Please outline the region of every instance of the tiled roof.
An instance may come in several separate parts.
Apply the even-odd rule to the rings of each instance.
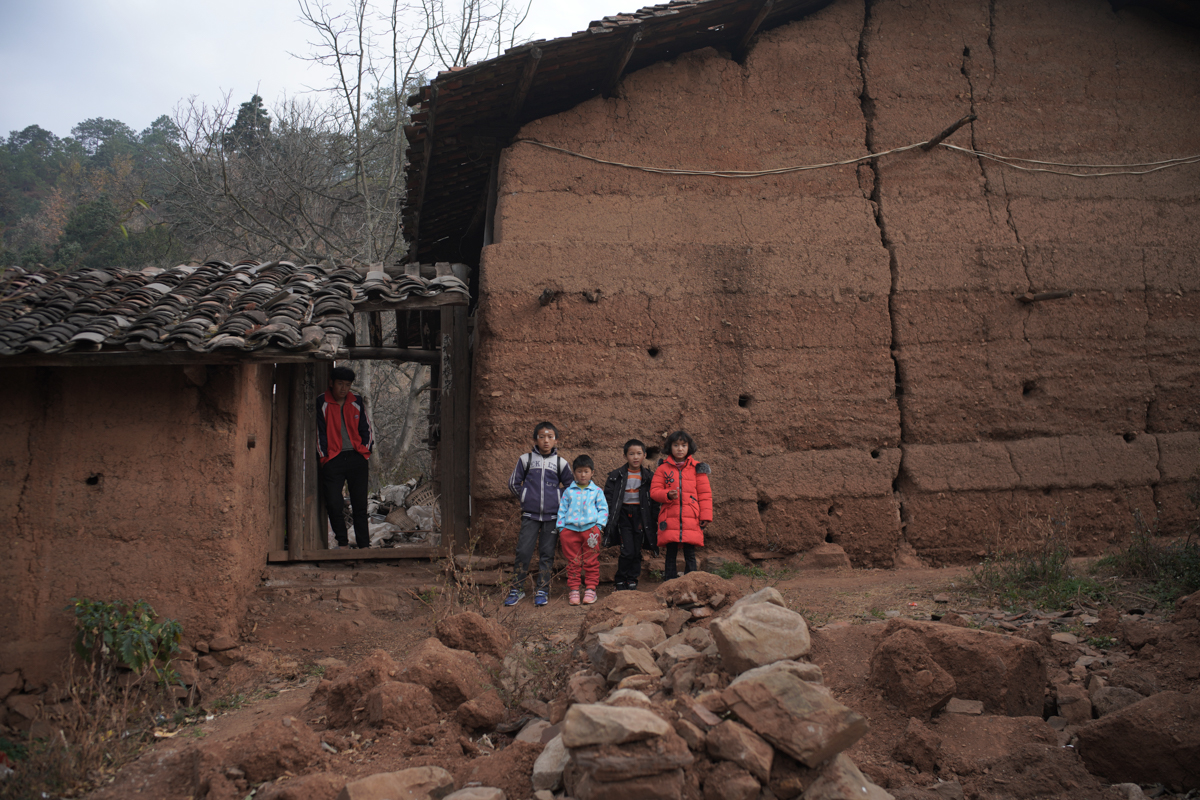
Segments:
[[[365,276],[349,267],[299,266],[292,263],[243,261],[233,265],[217,261],[164,269],[88,269],[64,273],[11,268],[0,273],[0,356],[111,351],[180,351],[197,353],[278,351],[334,356],[354,330],[352,314],[357,311],[465,304],[468,300],[468,286],[444,268],[433,278],[420,277],[419,269],[366,272]]]

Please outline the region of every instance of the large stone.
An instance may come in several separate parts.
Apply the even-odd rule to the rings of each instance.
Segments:
[[[511,638],[506,628],[495,621],[487,619],[476,613],[468,611],[448,617],[439,621],[436,627],[437,638],[449,648],[481,655],[487,654],[503,660],[511,643]]]
[[[713,621],[709,628],[720,652],[725,670],[735,675],[750,669],[783,660],[793,660],[808,653],[812,646],[806,621],[801,614],[768,602],[736,607],[728,616]]]
[[[275,779],[286,772],[297,773],[317,760],[321,755],[320,739],[301,721],[292,717],[283,717],[262,722],[251,731],[233,738],[226,746],[233,761],[253,784]]]
[[[759,796],[762,784],[746,770],[729,761],[718,764],[708,775],[704,784],[704,800],[753,800]]]
[[[496,787],[474,786],[461,789],[453,792],[445,796],[444,800],[507,800],[506,793],[501,789]]]
[[[812,683],[823,684],[823,675],[821,669],[818,665],[807,662],[785,660],[776,662],[772,664],[745,671],[731,681],[731,686],[747,680],[752,680],[759,675],[774,671],[783,670],[789,672],[802,680]]]
[[[395,772],[381,773],[347,783],[338,796],[338,800],[440,800],[455,790],[454,777],[442,767],[426,766],[407,769]]]
[[[919,633],[935,662],[954,678],[957,687],[955,694],[959,698],[981,700],[989,712],[1013,716],[1041,715],[1043,706],[1043,691],[1046,684],[1046,669],[1040,645],[1028,640],[948,625],[897,618],[888,621],[883,636],[888,637],[903,629]]]
[[[852,565],[850,559],[841,545],[827,542],[821,542],[814,547],[789,559],[788,565],[795,569],[804,570],[851,569]]]
[[[684,770],[680,769],[674,771],[610,782],[600,781],[589,773],[581,773],[566,785],[570,796],[577,800],[659,800],[681,800],[686,778]]]
[[[1162,783],[1179,792],[1200,788],[1200,692],[1185,694],[1168,690],[1108,714],[1078,729],[1078,750],[1089,771],[1114,783],[1129,782],[1144,784]]]
[[[1130,688],[1118,686],[1103,686],[1090,692],[1091,703],[1097,717],[1102,717],[1145,699],[1141,694]]]
[[[1092,720],[1092,705],[1087,692],[1082,685],[1071,683],[1058,683],[1055,688],[1058,713],[1072,725],[1083,725]]]
[[[805,792],[803,796],[804,800],[894,800],[892,795],[866,778],[853,762],[844,754],[839,753],[836,757],[820,769],[820,773],[816,780]]]
[[[602,675],[609,675],[625,646],[643,647],[648,651],[665,640],[667,636],[661,626],[653,623],[641,623],[635,625],[623,626],[599,633],[586,648],[594,670]]]
[[[662,671],[656,663],[650,651],[644,647],[631,645],[624,645],[616,655],[612,668],[607,677],[609,683],[618,683],[624,678],[635,673],[652,677],[658,677],[662,675]]]
[[[352,668],[340,671],[330,680],[321,681],[313,696],[326,699],[327,709],[327,723],[332,727],[341,727],[349,725],[359,720],[362,701],[373,688],[384,683],[396,680],[400,669],[387,652],[377,649]]]
[[[571,748],[571,759],[577,769],[599,781],[611,782],[652,775],[688,767],[693,763],[694,758],[684,740],[672,730],[663,736],[621,744],[608,744]]]
[[[780,592],[775,587],[766,587],[736,601],[730,608],[730,613],[742,607],[764,603],[769,603],[786,608],[786,602]]]
[[[670,724],[651,711],[642,708],[618,707],[596,704],[586,705],[573,705],[567,712],[563,722],[562,733],[564,744],[571,748],[602,744],[618,744],[664,735],[672,731]]]
[[[599,702],[604,696],[607,686],[607,682],[604,677],[588,670],[572,674],[568,680],[567,694],[573,704],[591,704]]]
[[[455,709],[463,703],[493,688],[482,666],[474,655],[466,651],[450,649],[435,638],[429,638],[422,642],[410,656],[403,661],[396,679],[426,686],[432,693],[437,706],[444,711]]]
[[[715,727],[707,734],[706,745],[707,752],[716,759],[732,762],[747,770],[763,783],[769,780],[774,751],[770,744],[745,726],[731,720],[726,720]]]
[[[455,717],[459,724],[470,730],[492,730],[504,720],[506,713],[506,709],[497,692],[493,689],[475,697],[461,704],[456,711]]]
[[[729,686],[721,695],[722,701],[747,725],[762,737],[807,766],[814,766],[851,746],[866,732],[868,725],[865,717],[835,701],[823,687],[803,680],[785,668],[765,671],[753,679]]]
[[[918,719],[910,719],[903,736],[893,750],[893,756],[896,760],[910,764],[922,773],[933,773],[938,763],[938,755],[941,748],[941,738]]]
[[[366,703],[367,718],[371,725],[378,727],[391,727],[399,729],[414,728],[437,722],[437,715],[432,695],[428,688],[417,684],[403,682],[389,681],[375,687],[367,694]]]
[[[956,692],[955,679],[937,663],[925,645],[923,637],[911,630],[900,630],[885,638],[877,647],[871,657],[870,676],[871,683],[879,688],[886,697],[908,715],[927,718],[942,708]]]
[[[571,758],[571,754],[564,744],[561,733],[548,742],[534,764],[532,775],[532,783],[534,790],[555,790],[561,785],[564,770]]]

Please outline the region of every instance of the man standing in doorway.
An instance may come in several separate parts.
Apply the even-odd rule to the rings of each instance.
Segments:
[[[339,547],[348,546],[348,534],[344,517],[343,485],[349,486],[357,548],[364,549],[370,546],[367,505],[369,471],[368,461],[373,445],[373,431],[370,424],[364,399],[350,391],[356,374],[347,367],[335,367],[330,374],[329,388],[317,400],[319,481],[332,527]]]

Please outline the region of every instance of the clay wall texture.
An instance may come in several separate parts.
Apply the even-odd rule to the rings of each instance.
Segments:
[[[518,141],[502,156],[494,243],[483,251],[475,384],[474,527],[484,543],[511,547],[518,515],[504,485],[538,418],[560,425],[564,455],[590,452],[602,474],[622,463],[620,444],[633,435],[658,445],[660,435],[681,426],[694,434],[712,471],[717,513],[707,543],[726,549],[803,551],[826,539],[840,543],[857,565],[889,566],[905,541],[934,562],[963,562],[1034,534],[1028,519],[1065,521],[1079,552],[1096,553],[1132,530],[1134,508],[1170,533],[1196,517],[1185,490],[1200,464],[1200,165],[1146,175],[1086,179],[1017,171],[964,153],[912,151],[865,164],[743,180],[659,175],[593,163]],[[972,110],[980,118],[948,141],[980,150],[1053,161],[1118,164],[1200,153],[1200,36],[1145,12],[1115,12],[1102,0],[844,0],[812,16],[759,36],[744,66],[708,49],[625,76],[620,94],[529,124],[520,136],[615,162],[705,170],[752,170],[836,161],[923,141]],[[1071,298],[1022,305],[1020,294],[1073,289]],[[546,287],[561,294],[544,308],[537,299]]]
[[[161,616],[179,620],[188,643],[230,633],[244,612],[243,599],[257,582],[268,546],[267,478],[270,447],[271,365],[235,367],[171,367],[81,368],[8,368],[2,372],[9,390],[0,414],[0,508],[4,509],[5,557],[0,562],[0,605],[7,610],[0,622],[0,673],[19,669],[27,683],[42,685],[57,680],[73,630],[73,616],[63,610],[74,596],[106,601],[146,599]]]

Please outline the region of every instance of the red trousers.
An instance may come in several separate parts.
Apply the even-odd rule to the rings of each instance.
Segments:
[[[561,528],[559,539],[567,566],[567,584],[569,589],[578,589],[581,585],[581,571],[583,587],[594,589],[599,585],[599,563],[598,559],[601,536],[601,531],[598,526],[582,532]]]

